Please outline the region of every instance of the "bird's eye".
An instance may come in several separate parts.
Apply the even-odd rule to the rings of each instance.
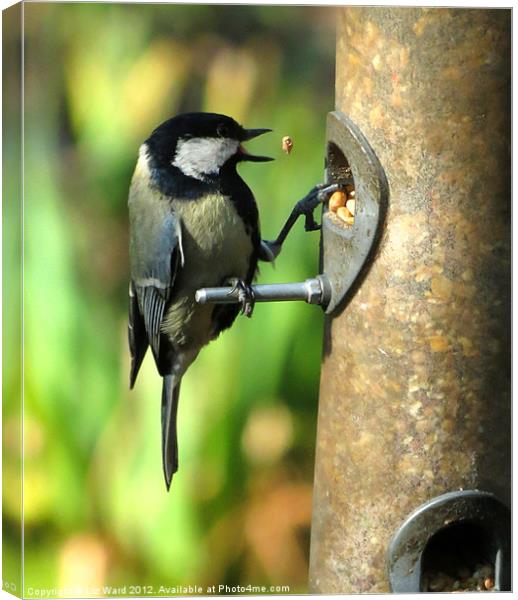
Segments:
[[[222,123],[217,126],[217,132],[220,137],[230,137],[230,130],[228,126],[228,125]]]

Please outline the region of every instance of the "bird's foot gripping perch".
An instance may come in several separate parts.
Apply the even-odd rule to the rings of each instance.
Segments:
[[[227,296],[234,296],[237,292],[238,301],[241,305],[241,313],[247,317],[251,318],[255,304],[255,296],[252,287],[248,285],[241,279],[232,279],[230,282],[233,286]]]
[[[212,303],[225,304],[240,303],[242,307],[241,313],[248,317],[252,315],[255,302],[295,300],[303,300],[310,304],[320,304],[326,308],[330,300],[331,289],[327,278],[324,274],[299,283],[248,286],[244,281],[234,278],[227,280],[229,287],[203,288],[196,291],[195,298],[197,303],[201,304]],[[319,204],[324,203],[333,192],[344,188],[350,181],[346,180],[339,183],[328,184],[323,183],[316,186],[301,200],[296,204],[277,238],[271,241],[262,240],[258,259],[268,262],[273,262],[280,252],[284,241],[299,216],[305,215],[305,231],[314,231],[320,229],[320,224],[316,223],[313,213]]]

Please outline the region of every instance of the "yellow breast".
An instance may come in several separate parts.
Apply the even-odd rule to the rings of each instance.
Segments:
[[[182,243],[185,266],[178,271],[174,285],[174,297],[162,324],[162,331],[168,334],[173,344],[186,347],[198,347],[208,343],[213,337],[212,320],[213,305],[197,305],[193,296],[198,288],[224,285],[229,278],[245,278],[249,269],[249,265],[252,252],[252,243],[243,223],[229,198],[218,195],[210,195],[193,201],[185,200],[174,202],[174,209],[181,222],[182,232]]]
[[[232,203],[227,197],[220,195],[209,195],[192,201],[184,200],[175,202],[174,209],[180,218],[182,229],[182,243],[185,260],[187,278],[190,283],[202,287],[221,285],[224,278],[231,277],[245,278],[247,272],[252,251],[252,242],[243,222]]]

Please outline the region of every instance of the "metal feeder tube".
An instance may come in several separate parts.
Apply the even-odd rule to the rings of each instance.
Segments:
[[[384,169],[390,193],[386,215],[381,220],[377,239],[347,300],[326,316],[321,379],[310,559],[310,592],[315,593],[388,593],[387,549],[395,533],[416,508],[444,494],[462,490],[483,490],[508,506],[510,497],[510,10],[423,8],[353,7],[338,9],[336,107],[361,132]],[[327,161],[330,180],[340,174],[340,160],[349,162],[357,189],[372,178],[365,178],[362,154],[350,155],[328,131]],[[340,260],[347,260],[346,241],[323,219],[322,273],[340,273]]]

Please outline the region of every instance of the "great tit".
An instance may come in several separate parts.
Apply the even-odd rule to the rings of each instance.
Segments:
[[[176,421],[181,378],[198,355],[200,349],[232,325],[240,310],[239,304],[197,304],[195,292],[201,288],[233,285],[239,292],[242,312],[250,317],[253,306],[253,291],[250,286],[256,274],[258,260],[271,262],[277,257],[288,234],[299,216],[304,215],[306,232],[320,228],[313,218],[314,209],[343,184],[318,184],[295,206],[276,239],[271,241],[261,239],[258,209],[252,192],[237,172],[238,163],[244,161],[262,162],[274,160],[268,157],[250,155],[241,144],[271,130],[267,129],[245,129],[230,117],[212,113],[189,113],[174,117],[158,126],[141,146],[129,193],[130,238],[129,341],[131,358],[130,389],[133,385],[149,345],[163,382],[161,411],[163,472],[168,491],[178,466]]]
[[[133,385],[149,345],[159,373],[163,378],[161,413],[163,471],[168,491],[178,466],[176,419],[181,378],[198,355],[200,349],[232,325],[241,308],[237,304],[201,305],[195,302],[195,290],[204,287],[236,285],[243,289],[243,310],[250,312],[250,286],[256,273],[258,260],[273,261],[281,246],[261,241],[258,211],[252,192],[236,170],[240,161],[264,162],[274,159],[249,154],[241,144],[271,130],[267,129],[245,129],[230,117],[211,113],[189,113],[174,117],[159,125],[141,146],[129,193],[130,242],[129,343],[131,356],[130,389]]]

